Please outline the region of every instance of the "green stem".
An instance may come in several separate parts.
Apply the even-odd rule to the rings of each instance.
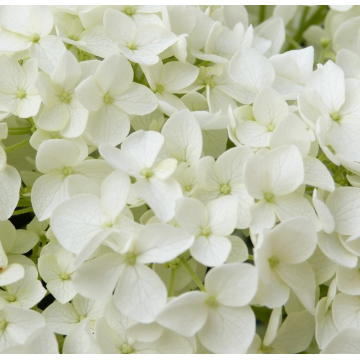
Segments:
[[[35,246],[33,249],[32,254],[31,253],[30,259],[36,264],[37,264],[38,252],[39,252],[40,240]]]
[[[318,24],[323,21],[328,11],[328,6],[326,5],[321,5],[314,13],[304,25],[302,28],[302,33],[309,27],[312,25]]]
[[[290,44],[293,48],[298,49],[302,49],[301,45],[294,40],[290,35],[286,34],[286,39]]]
[[[204,286],[202,282],[196,274],[183,256],[180,256],[180,259],[183,264],[190,275],[194,281],[198,286],[200,290],[205,292],[206,291]]]
[[[28,122],[31,127],[35,126],[35,122],[34,122],[33,118],[29,117],[31,118],[28,118],[24,119]]]
[[[254,260],[254,256],[250,254],[248,256],[248,260],[252,260],[253,261]]]
[[[5,147],[5,152],[8,153],[9,153],[16,150],[29,143],[30,138],[25,138],[27,139],[23,140],[20,142],[6,148]]]
[[[266,14],[266,5],[260,5],[259,20],[259,24],[260,24],[265,20]]]
[[[138,82],[137,75],[138,63],[135,63],[134,66],[134,81],[137,82]]]
[[[176,270],[175,268],[171,268],[170,282],[169,285],[168,293],[168,297],[171,297],[173,292],[174,281],[175,277]]]
[[[302,35],[304,31],[303,29],[305,24],[305,22],[308,12],[310,8],[307,6],[304,7],[304,8],[300,22],[300,25],[297,31],[294,36],[294,40],[297,42],[300,42],[302,38]]]
[[[32,132],[32,127],[21,127],[17,128],[8,128],[8,134],[10,135],[14,135],[31,134]]]
[[[17,210],[13,212],[12,216],[14,216],[27,213],[32,212],[33,212],[33,208],[32,207],[28,207],[26,208],[22,208],[24,209]]]
[[[345,168],[341,167],[340,167],[333,176],[334,179],[342,174],[345,170]]]

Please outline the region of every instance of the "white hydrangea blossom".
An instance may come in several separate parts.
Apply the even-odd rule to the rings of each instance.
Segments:
[[[237,354],[360,353],[360,224],[360,19],[357,5],[275,5],[72,5],[0,6],[0,354],[161,354],[232,353]]]

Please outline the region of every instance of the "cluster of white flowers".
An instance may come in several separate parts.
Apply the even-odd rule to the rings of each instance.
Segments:
[[[0,353],[123,353],[360,353],[360,6],[180,6],[118,6],[0,6],[0,271]]]

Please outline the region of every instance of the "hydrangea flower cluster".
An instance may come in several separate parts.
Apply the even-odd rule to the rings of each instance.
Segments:
[[[116,6],[0,6],[0,307],[0,353],[128,354],[136,353],[360,353],[360,85],[360,6]]]

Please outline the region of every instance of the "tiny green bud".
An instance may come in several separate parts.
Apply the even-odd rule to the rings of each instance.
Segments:
[[[229,194],[231,190],[230,186],[227,184],[223,184],[220,189],[220,192],[225,195]]]
[[[341,119],[341,114],[337,111],[333,112],[330,114],[330,117],[333,119],[331,120],[338,121]]]
[[[126,343],[125,343],[123,344],[122,344],[120,349],[123,355],[124,354],[131,354],[134,350],[132,346]]]
[[[205,227],[201,229],[201,235],[205,236],[209,236],[211,233],[211,229],[207,227]]]
[[[277,267],[278,266],[280,262],[277,256],[275,255],[273,256],[272,257],[268,259],[270,267],[273,268]]]
[[[26,96],[26,92],[24,90],[20,89],[19,89],[16,94],[17,98],[22,99]]]
[[[143,176],[147,179],[149,179],[151,176],[152,178],[153,172],[151,168],[145,168],[141,170],[140,173]]]

